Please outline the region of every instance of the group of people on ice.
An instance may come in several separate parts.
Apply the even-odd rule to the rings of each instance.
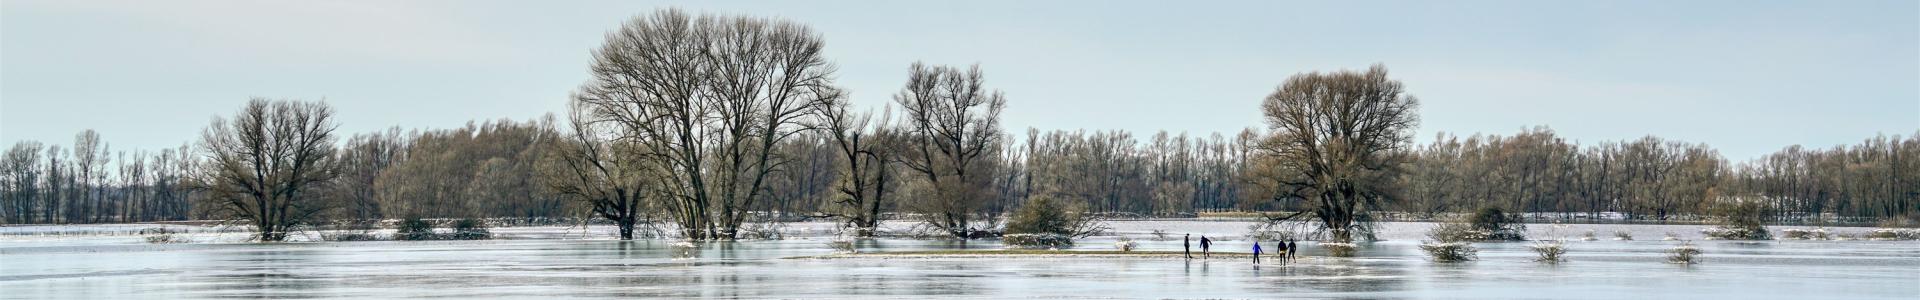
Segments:
[[[1284,240],[1275,242],[1277,253],[1280,257],[1280,263],[1284,265],[1296,259],[1298,254],[1301,250],[1295,240]],[[1255,265],[1260,264],[1260,257],[1263,253],[1263,249],[1260,241],[1256,239],[1252,244],[1252,258]],[[1210,249],[1212,245],[1212,240],[1206,236],[1202,236],[1199,242],[1203,252],[1202,259],[1210,258]],[[1191,254],[1192,242],[1192,234],[1186,234],[1183,243],[1183,249],[1186,260],[1194,258]]]

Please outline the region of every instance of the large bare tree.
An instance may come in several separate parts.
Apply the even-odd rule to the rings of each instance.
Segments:
[[[820,123],[818,127],[829,135],[841,161],[839,178],[833,185],[839,196],[832,198],[834,212],[855,227],[858,236],[872,236],[877,228],[882,208],[895,181],[893,162],[897,160],[899,136],[890,125],[890,112],[875,123],[869,114],[851,112],[851,103],[842,97],[834,101],[823,102],[819,107]]]
[[[1343,71],[1328,73],[1309,73],[1292,76],[1265,99],[1262,108],[1271,133],[1258,147],[1264,163],[1257,166],[1269,172],[1262,180],[1277,201],[1298,203],[1302,211],[1286,218],[1297,217],[1309,212],[1336,242],[1350,242],[1360,217],[1394,199],[1392,185],[1411,146],[1411,135],[1418,122],[1416,98],[1405,95],[1401,82],[1389,79],[1385,66],[1376,65],[1363,72]]]
[[[334,154],[336,150],[334,132],[337,126],[333,119],[334,110],[323,102],[311,102],[254,98],[230,119],[217,118],[203,133],[201,143],[208,169],[204,180],[215,209],[226,217],[241,219],[255,226],[262,241],[283,241],[289,231],[310,221],[310,217],[328,208],[312,190],[338,175]]]
[[[916,63],[911,66],[907,84],[894,98],[904,113],[904,134],[909,143],[902,155],[902,164],[915,173],[924,188],[921,196],[906,207],[925,218],[927,223],[956,237],[971,237],[975,222],[990,217],[981,212],[995,194],[991,191],[994,172],[1004,134],[1000,126],[1000,114],[1007,104],[1001,91],[985,89],[983,75],[977,65],[965,70],[946,66],[932,66]]]
[[[606,34],[606,43],[595,52],[591,71],[593,78],[573,95],[590,122],[612,122],[610,138],[646,148],[639,152],[656,175],[664,176],[660,187],[670,198],[663,202],[685,237],[698,240],[735,238],[750,209],[762,196],[768,175],[783,167],[787,160],[775,154],[774,147],[807,127],[802,123],[812,112],[816,102],[842,94],[831,86],[834,68],[822,56],[823,39],[806,26],[783,20],[714,15],[693,16],[672,8],[633,19],[618,30]]]

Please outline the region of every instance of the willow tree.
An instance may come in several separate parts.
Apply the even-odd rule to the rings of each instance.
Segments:
[[[1283,219],[1307,216],[1318,221],[1335,242],[1350,242],[1365,213],[1393,200],[1393,184],[1411,145],[1411,134],[1418,122],[1416,98],[1405,95],[1401,82],[1388,79],[1385,66],[1376,65],[1363,72],[1343,71],[1294,75],[1265,99],[1262,109],[1271,132],[1257,147],[1263,170],[1261,182],[1277,201],[1294,204],[1300,211]]]
[[[338,175],[335,152],[333,109],[325,103],[254,98],[230,120],[217,118],[203,133],[201,144],[206,160],[204,183],[217,213],[254,224],[261,241],[282,241],[290,230],[309,223],[309,219],[327,207],[314,190]]]
[[[782,168],[788,159],[776,155],[775,146],[804,129],[816,103],[842,94],[831,86],[834,67],[822,57],[823,39],[807,26],[783,20],[721,15],[692,16],[675,9],[668,9],[633,19],[619,29],[606,34],[606,41],[594,54],[590,80],[572,96],[587,122],[610,124],[608,138],[642,148],[633,152],[660,178],[664,207],[686,238],[699,240],[735,238],[749,211],[762,196],[768,175]]]
[[[1000,90],[986,90],[982,73],[977,65],[965,70],[944,66],[927,66],[916,62],[910,69],[908,83],[894,98],[904,111],[906,144],[901,160],[924,188],[915,200],[907,204],[908,209],[925,218],[927,223],[956,237],[971,238],[974,222],[990,218],[983,210],[994,195],[991,191],[995,168],[1004,136],[1000,126],[1000,114],[1007,102]]]

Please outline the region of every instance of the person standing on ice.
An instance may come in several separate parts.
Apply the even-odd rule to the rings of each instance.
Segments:
[[[1200,244],[1203,250],[1203,259],[1207,259],[1210,258],[1210,247],[1212,243],[1211,239],[1207,237],[1202,236],[1200,240]]]
[[[1296,241],[1289,239],[1287,242],[1287,248],[1291,249],[1288,253],[1287,258],[1289,260],[1293,260],[1297,258],[1297,253],[1301,252],[1301,248],[1298,246]]]
[[[1183,240],[1183,252],[1186,259],[1191,259],[1191,234],[1186,234]]]
[[[1277,242],[1277,253],[1281,255],[1281,263],[1284,267],[1288,262],[1287,259],[1292,253],[1291,249],[1288,245],[1286,241],[1282,240]]]
[[[1260,243],[1257,239],[1253,240],[1252,253],[1253,261],[1255,265],[1259,265],[1259,259],[1262,251]]]

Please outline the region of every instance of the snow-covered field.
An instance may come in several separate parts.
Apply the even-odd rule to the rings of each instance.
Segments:
[[[1909,299],[1920,294],[1920,241],[1703,241],[1700,225],[1530,225],[1530,237],[1567,236],[1570,261],[1558,264],[1535,263],[1525,243],[1478,243],[1480,261],[1438,264],[1425,259],[1416,246],[1429,223],[1382,223],[1381,242],[1365,245],[1357,259],[1312,259],[1290,266],[1224,259],[1104,258],[1003,259],[981,258],[867,259],[792,259],[831,253],[831,223],[800,223],[782,228],[788,239],[694,244],[666,240],[616,241],[609,226],[496,228],[497,240],[475,241],[246,243],[245,233],[229,228],[165,225],[188,243],[149,244],[139,231],[161,225],[0,226],[0,299],[335,298],[627,298],[631,297],[848,298],[989,298],[1066,297],[1129,298],[1445,298],[1664,299]],[[1113,232],[1136,240],[1140,250],[1179,250],[1181,233],[1220,239],[1215,251],[1247,252],[1247,221],[1146,220],[1112,222]],[[864,252],[968,248],[999,249],[998,242],[960,242],[893,238],[857,242]],[[1663,240],[1668,232],[1697,244],[1705,253],[1701,264],[1687,266],[1664,263],[1663,251],[1681,242]],[[1111,250],[1116,236],[1102,236],[1080,241],[1081,250]],[[1636,240],[1612,240],[1614,231],[1629,231]],[[1836,233],[1865,233],[1868,228],[1829,228]],[[1153,240],[1153,230],[1165,230],[1173,239]],[[1594,230],[1599,240],[1581,241],[1580,234]],[[912,224],[892,223],[885,227],[901,232]],[[1323,255],[1315,246],[1306,255]]]

